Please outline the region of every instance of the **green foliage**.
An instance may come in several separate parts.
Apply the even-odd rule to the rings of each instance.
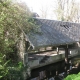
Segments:
[[[24,4],[17,3],[13,3],[12,0],[0,0],[0,80],[23,80],[23,77],[22,73],[25,68],[24,67],[22,63],[23,62],[19,62],[18,64],[17,48],[17,44],[20,38],[20,36],[21,32],[25,31],[26,32],[30,31],[32,29],[33,23],[29,22],[29,18],[31,13],[30,12],[27,6],[23,6]]]
[[[7,65],[9,61],[7,61],[6,60],[6,63],[4,59],[5,55],[3,56],[1,53],[0,56],[0,79],[4,77],[9,73]]]
[[[17,63],[16,61],[16,63],[12,63],[12,61],[8,60],[7,62],[5,59],[5,54],[4,56],[1,52],[0,55],[0,80],[24,80],[23,74],[22,73],[24,70],[25,69],[22,62]]]
[[[80,80],[80,73],[76,74],[69,75],[63,80]]]
[[[29,22],[28,22],[30,15],[29,17],[30,12],[26,12],[30,10],[26,7],[27,6],[22,7],[23,4],[17,3],[12,3],[12,0],[0,0],[0,17],[1,15],[0,20],[0,53],[2,53],[6,55],[6,57],[9,57],[8,55],[10,54],[8,53],[14,53],[15,55],[15,51],[16,51],[14,47],[16,47],[16,44],[20,38],[20,33],[26,29],[26,33],[27,32],[31,29],[31,26]]]
[[[23,74],[22,73],[25,68],[24,67],[22,63],[22,62],[17,63],[19,64],[14,64],[14,65],[9,62],[11,61],[5,61],[7,62],[3,63],[3,59],[0,59],[0,64],[1,62],[0,67],[0,80],[24,80]]]
[[[19,62],[19,63],[13,66],[13,65],[9,67],[8,66],[9,72],[9,74],[7,76],[7,80],[24,80],[23,74],[22,73],[24,69],[24,67],[22,63],[23,62]]]

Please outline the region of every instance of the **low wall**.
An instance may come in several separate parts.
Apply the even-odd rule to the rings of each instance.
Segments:
[[[55,54],[51,54],[47,60],[43,63],[39,63],[39,59],[31,61],[29,61],[29,65],[31,68],[32,69],[40,67],[51,64],[52,63],[58,62],[59,61],[64,60],[65,56],[65,55],[64,51],[63,53]],[[78,49],[73,49],[68,51],[70,51],[69,59],[71,57],[73,57],[78,55]]]
[[[28,65],[31,67],[33,67],[39,65],[39,60],[31,60],[33,61],[29,61]]]

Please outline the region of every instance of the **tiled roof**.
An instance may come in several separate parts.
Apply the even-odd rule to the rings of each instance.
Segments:
[[[30,41],[34,47],[51,46],[60,45],[74,43],[78,41],[80,41],[80,24],[78,23],[65,22],[61,21],[50,20],[46,19],[42,19],[36,18],[36,21],[39,26],[38,30],[39,32],[34,33],[33,31],[29,33],[28,37]]]

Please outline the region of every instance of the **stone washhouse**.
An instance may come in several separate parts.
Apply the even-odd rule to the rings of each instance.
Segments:
[[[23,33],[22,33],[21,37],[20,46],[22,49],[21,51],[20,49],[20,54],[19,54],[21,58],[22,59],[25,66],[28,65],[28,69],[25,71],[30,77],[31,75],[31,70],[41,67],[54,63],[59,62],[57,61],[65,60],[65,63],[68,63],[68,58],[78,55],[79,55],[80,47],[79,49],[80,45],[79,43],[80,41],[80,24],[78,23],[66,22],[62,21],[58,21],[46,19],[37,18],[33,18],[36,23],[37,26],[38,24],[38,27],[36,31],[32,30],[27,34]]]

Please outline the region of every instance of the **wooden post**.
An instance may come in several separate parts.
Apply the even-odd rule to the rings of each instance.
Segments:
[[[66,45],[65,48],[65,63],[68,64],[68,56],[69,52],[68,49],[68,45]]]
[[[56,48],[57,54],[59,54],[59,48],[58,47]]]
[[[56,70],[56,76],[58,76],[58,70]]]

